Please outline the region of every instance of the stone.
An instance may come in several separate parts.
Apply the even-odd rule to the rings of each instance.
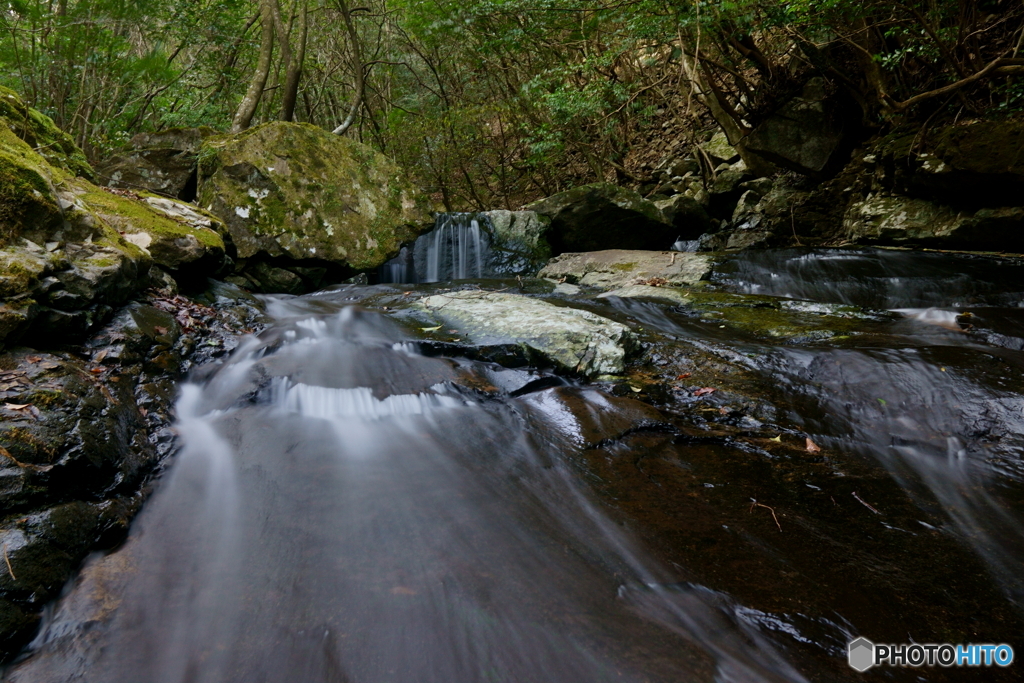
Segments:
[[[376,268],[399,253],[400,247],[431,227],[425,198],[411,186],[403,172],[392,162],[367,146],[308,124],[273,122],[234,135],[214,136],[205,140],[201,154],[198,203],[225,222],[239,258],[247,259],[252,257],[326,261],[355,271]]]
[[[562,371],[589,377],[606,374],[618,374],[624,371],[626,360],[639,349],[635,336],[628,327],[587,311],[558,306],[526,296],[486,291],[462,291],[428,297],[416,304],[443,321],[445,325],[456,326],[461,337],[479,345],[507,344],[513,343],[523,347],[529,357],[548,362]]]
[[[693,300],[682,291],[672,287],[658,287],[647,285],[628,285],[599,294],[597,298],[617,297],[622,298],[640,298],[657,300],[674,305],[687,305]]]
[[[661,211],[665,221],[673,226],[677,233],[677,238],[684,240],[693,240],[711,229],[711,219],[699,201],[692,197],[681,193],[670,198],[654,202],[656,207]]]
[[[574,188],[533,203],[524,208],[550,218],[551,223],[547,238],[554,254],[572,251],[589,251],[620,248],[647,249],[667,248],[677,237],[674,227],[668,224],[658,208],[634,191],[607,183],[598,183]]]
[[[703,151],[707,154],[716,165],[724,163],[729,164],[736,162],[740,159],[740,155],[736,148],[732,146],[724,132],[718,130],[709,141],[700,146]]]
[[[911,130],[898,130],[877,143],[873,149],[877,162],[876,174],[883,188],[914,198],[926,199],[965,209],[996,208],[1012,204],[1024,204],[1024,200],[1010,201],[1024,195],[1024,123],[1016,120],[997,121],[989,120],[956,124],[923,134],[916,126]]]
[[[524,275],[536,272],[551,256],[551,248],[546,238],[551,222],[549,218],[533,211],[492,210],[479,214],[485,217],[491,228],[492,236],[492,267],[497,275],[512,274]]]
[[[96,174],[100,182],[106,186],[134,190],[143,190],[188,201],[195,199],[197,178],[196,173],[198,154],[204,139],[215,133],[214,129],[206,127],[196,128],[173,128],[153,133],[141,133],[132,138],[130,151],[113,157],[97,165]]]
[[[744,138],[744,146],[747,151],[783,168],[807,175],[819,175],[824,173],[839,160],[839,153],[851,127],[847,121],[840,102],[828,93],[824,78],[811,78],[804,87],[801,94],[791,99]]]
[[[596,252],[568,253],[555,257],[538,273],[539,277],[606,289],[613,289],[646,281],[655,280],[664,285],[673,286],[695,285],[711,273],[712,261],[706,254],[656,251],[606,250]]]
[[[225,256],[226,246],[220,233],[227,230],[219,219],[183,202],[153,195],[118,194],[98,188],[84,181],[75,181],[67,185],[67,196],[85,211],[118,231],[124,239],[147,253],[156,264],[173,272],[189,271],[212,275],[218,271]]]
[[[261,291],[271,293],[290,293],[295,294],[302,293],[305,288],[302,278],[298,275],[283,268],[274,266],[262,261],[257,261],[244,271],[245,275],[259,285]]]

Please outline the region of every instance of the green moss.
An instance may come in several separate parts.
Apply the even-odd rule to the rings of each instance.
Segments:
[[[0,246],[6,245],[28,228],[37,227],[58,227],[61,221],[61,212],[52,193],[48,176],[48,164],[24,142],[4,127],[0,125]]]
[[[7,127],[51,164],[73,174],[91,179],[95,175],[84,154],[74,143],[73,139],[66,133],[60,130],[49,117],[27,106],[15,92],[7,88],[0,87],[0,117],[6,119]]]
[[[62,405],[68,402],[68,399],[62,391],[58,390],[44,389],[40,389],[19,398],[25,402],[29,403],[39,408],[49,408],[55,405]]]
[[[262,125],[234,136],[221,136],[207,140],[202,153],[199,204],[211,208],[238,232],[247,231],[254,239],[235,240],[241,258],[253,256],[273,240],[293,258],[313,258],[339,261],[358,269],[374,268],[396,252],[410,231],[403,228],[411,223],[428,225],[424,201],[410,211],[401,201],[403,192],[416,196],[391,161],[369,148],[310,125],[277,122]]]
[[[615,263],[610,266],[612,270],[625,272],[626,271],[631,271],[635,269],[638,263],[635,262],[628,262],[624,263]]]
[[[162,236],[174,238],[193,234],[205,247],[224,250],[223,239],[213,230],[197,228],[175,220],[142,202],[131,198],[113,194],[94,187],[80,196],[86,205],[113,226],[126,232],[148,232],[156,238]]]

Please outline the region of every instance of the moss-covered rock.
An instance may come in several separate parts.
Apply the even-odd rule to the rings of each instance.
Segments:
[[[0,126],[0,246],[5,246],[26,233],[49,233],[59,228],[63,221],[62,212],[53,190],[52,177],[52,167],[26,143],[4,127]]]
[[[77,147],[70,135],[59,129],[50,118],[35,109],[29,108],[15,92],[7,88],[0,87],[0,117],[5,127],[35,150],[50,164],[72,174],[88,178],[93,178],[93,171],[81,149]]]
[[[405,179],[400,169],[385,157],[366,146],[307,124],[276,122],[262,125],[236,135],[207,138],[200,155],[198,203],[221,218],[227,225],[239,258],[249,258],[258,255],[327,261],[358,270],[375,268],[397,254],[402,244],[430,227],[425,200]]]
[[[211,276],[216,271],[225,255],[225,245],[219,231],[226,230],[219,219],[188,204],[147,193],[139,194],[121,194],[108,191],[81,180],[67,182],[65,186],[73,194],[84,209],[116,230],[125,240],[148,253],[156,264],[173,271],[196,268],[205,266]]]
[[[677,237],[674,227],[668,223],[660,210],[651,202],[644,199],[635,191],[607,183],[595,183],[574,188],[530,204],[526,208],[551,219],[548,240],[554,253],[595,251],[609,249],[661,249],[669,247]]]
[[[911,197],[936,201],[959,208],[972,209],[1019,205],[1024,194],[1024,120],[988,121],[978,120],[963,122],[924,133],[916,127],[897,130],[877,142],[872,148],[872,157],[879,164],[876,173],[882,187]]]

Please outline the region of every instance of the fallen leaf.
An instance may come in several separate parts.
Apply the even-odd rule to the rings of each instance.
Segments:
[[[31,406],[28,404],[20,404],[4,403],[4,407],[11,410],[23,410]]]
[[[167,327],[159,326],[154,326],[154,331],[159,335],[163,335],[167,334],[169,330],[168,329]]]
[[[41,362],[42,358],[38,356],[28,356],[27,355],[26,360],[31,363],[36,363]]]
[[[722,415],[727,415],[731,412],[728,408],[724,407],[720,407],[718,412]]]
[[[882,399],[883,398],[878,398],[877,401],[883,406],[885,406],[887,404],[886,400]]]
[[[107,355],[109,351],[108,349],[101,349],[93,358],[93,362],[101,362]]]
[[[695,391],[693,395],[696,397],[699,397],[713,393],[716,391],[716,388],[708,387],[704,387]]]
[[[634,393],[638,393],[642,392],[642,388],[639,387],[635,387],[631,385],[630,388]]]
[[[427,327],[421,328],[422,331],[427,332],[431,332],[439,330],[441,327],[439,324],[438,326],[432,327]]]
[[[458,330],[453,329],[449,329],[448,332],[454,334],[454,333],[458,333]]]
[[[92,368],[91,367],[90,372],[94,374],[100,374],[104,371],[103,370],[102,368]]]
[[[680,380],[685,379],[691,377],[691,373],[684,373],[677,376],[676,379]]]
[[[806,448],[807,452],[812,453],[816,453],[821,451],[820,447],[814,443],[810,437],[806,437]]]
[[[769,439],[771,441],[778,442],[776,443],[781,443],[781,434],[776,437]]]

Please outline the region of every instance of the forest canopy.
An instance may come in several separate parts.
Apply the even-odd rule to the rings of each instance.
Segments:
[[[1009,0],[198,0],[177,3],[154,0],[8,0],[3,15],[0,83],[19,92],[28,104],[51,116],[94,160],[121,148],[138,132],[203,125],[227,132],[278,119],[306,122],[361,140],[392,156],[448,209],[511,207],[581,182],[600,180],[642,183],[658,153],[717,127],[735,144],[812,77],[820,77],[849,104],[865,135],[899,125],[984,116],[1016,116],[1024,107],[1024,4]]]

